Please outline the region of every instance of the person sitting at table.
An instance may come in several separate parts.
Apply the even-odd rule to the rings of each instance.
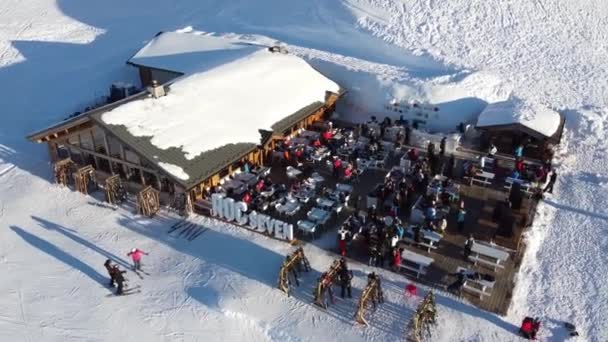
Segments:
[[[415,148],[411,148],[408,152],[407,155],[409,160],[413,162],[417,161],[418,159],[418,153],[416,149]]]
[[[493,159],[498,151],[497,147],[495,146],[493,142],[489,144],[491,145],[490,146],[488,152],[488,157],[492,158]]]
[[[339,177],[340,169],[341,171],[342,161],[336,156],[332,157],[334,158],[332,165],[333,165],[333,176],[334,178],[338,178]]]
[[[264,186],[264,180],[262,179],[260,179],[256,184],[255,188],[258,193],[263,191]]]
[[[352,164],[348,164],[346,168],[344,170],[344,178],[348,180],[349,179],[351,178],[353,173],[353,169],[351,165]]]
[[[251,169],[251,166],[248,160],[245,160],[243,164],[242,171],[245,173],[249,173]]]
[[[543,179],[547,180],[546,179],[546,173],[543,166],[541,166],[537,168],[535,172],[534,177],[535,182],[542,182]]]
[[[378,212],[376,206],[377,205],[372,205],[370,209],[368,210],[369,212],[369,218],[371,222],[376,222],[376,221],[378,217]]]
[[[243,196],[241,200],[243,202],[247,204],[248,206],[251,203],[252,199],[251,195],[249,191],[246,191]]]
[[[442,206],[447,207],[449,208],[451,196],[446,190],[447,189],[443,188],[441,193],[439,197],[439,198],[441,202]]]
[[[464,257],[466,261],[470,255],[472,252],[472,248],[475,242],[473,235],[470,235],[468,239],[466,240],[464,248]]]
[[[515,150],[514,155],[515,153],[516,158],[522,158],[523,156],[523,152],[524,148],[523,144],[519,144]]]
[[[399,270],[401,263],[401,251],[400,249],[395,247],[394,249],[393,247],[392,257],[393,255],[392,261],[392,265],[393,271],[397,272]]]
[[[399,240],[403,239],[405,233],[405,229],[403,225],[399,219],[397,222],[397,224],[395,230],[395,235]]]
[[[294,153],[295,160],[297,163],[301,163],[302,161],[303,154],[303,150],[301,148],[297,148]]]
[[[516,161],[515,166],[515,170],[516,170],[521,174],[523,174],[525,168],[523,158],[518,158]]]
[[[459,209],[457,216],[457,228],[459,232],[462,232],[464,229],[464,225],[466,213],[466,211],[462,205]]]
[[[333,132],[332,134],[331,130],[326,130],[326,131],[322,133],[322,137],[323,141],[324,144],[328,144],[330,140],[333,136]]]
[[[418,243],[422,242],[422,237],[421,230],[420,226],[417,225],[412,228],[413,232],[413,238],[416,243]]]
[[[514,170],[511,176],[511,178],[516,179],[521,179],[521,173],[516,170]]]
[[[429,207],[426,212],[426,219],[429,221],[433,221],[436,219],[437,211],[434,205],[433,205]]]
[[[472,162],[468,161],[464,164],[465,168],[465,172],[466,176],[470,177],[474,177],[475,176],[477,172],[477,168],[476,167]]]

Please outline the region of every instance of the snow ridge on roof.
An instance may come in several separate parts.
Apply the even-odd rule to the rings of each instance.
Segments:
[[[137,52],[129,61],[132,64],[187,74],[197,71],[207,70],[233,60],[238,59],[263,48],[263,47],[234,39],[213,36],[199,32],[165,32],[158,35]]]
[[[339,92],[339,85],[318,72],[302,59],[293,55],[271,52],[266,49],[262,49],[239,59],[214,68],[183,77],[172,84],[167,95],[160,98],[148,98],[128,103],[102,115],[102,120],[108,124],[125,126],[131,135],[138,137],[151,137],[151,143],[160,149],[181,148],[186,158],[191,160],[202,153],[228,144],[243,143],[260,143],[259,129],[271,130],[272,125],[284,118],[317,101],[325,102],[326,91]]]
[[[560,114],[542,105],[535,103],[530,103],[515,97],[508,98],[508,100],[489,104],[482,112],[479,116],[477,123],[477,127],[483,127],[514,124],[520,124],[529,128],[549,138],[556,133],[561,122],[561,118]]]

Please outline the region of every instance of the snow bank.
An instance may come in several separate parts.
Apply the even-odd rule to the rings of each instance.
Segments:
[[[170,164],[171,163],[158,162],[158,165],[166,171],[168,172],[179,179],[183,180],[187,180],[189,179],[189,175],[180,167],[176,165]]]
[[[489,104],[479,116],[477,123],[477,127],[483,127],[513,124],[520,124],[529,128],[547,137],[549,137],[556,133],[561,122],[561,118],[558,113],[548,108],[538,104],[529,102],[513,97],[506,101]]]
[[[150,98],[125,104],[101,116],[105,123],[116,125],[124,125],[133,136],[150,136],[152,144],[162,149],[173,147],[182,148],[187,159],[192,159],[205,151],[214,149],[228,144],[241,142],[260,143],[259,129],[270,129],[273,124],[305,107],[317,101],[324,102],[326,91],[338,92],[340,86],[315,70],[302,59],[293,55],[269,52],[266,48],[236,60],[207,71],[196,73],[181,79],[172,84],[168,95],[159,99]]]

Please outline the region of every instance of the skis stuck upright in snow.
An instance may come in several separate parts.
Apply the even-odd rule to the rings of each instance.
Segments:
[[[169,229],[168,234],[179,238],[183,238],[189,241],[192,241],[210,229],[202,226],[200,224],[183,219],[183,220],[177,222]]]

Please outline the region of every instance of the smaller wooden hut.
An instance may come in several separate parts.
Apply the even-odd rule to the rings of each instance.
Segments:
[[[561,114],[541,105],[527,102],[521,99],[513,97],[505,101],[489,104],[480,114],[476,126],[482,133],[482,149],[487,148],[492,141],[500,152],[510,154],[520,144],[525,144],[524,156],[540,159],[545,159],[555,145],[559,144],[563,131],[565,119]]]

